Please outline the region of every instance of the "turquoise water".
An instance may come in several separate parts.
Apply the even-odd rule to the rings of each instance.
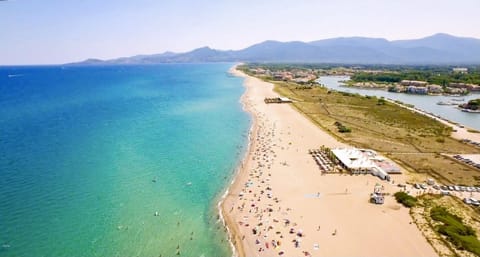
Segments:
[[[238,100],[243,92],[242,79],[227,74],[230,64],[171,64],[167,65],[91,67],[0,67],[0,245],[0,256],[173,256],[179,252],[181,256],[226,256],[232,254],[223,228],[217,220],[216,203],[230,180],[245,148],[250,120]]]
[[[367,89],[348,87],[343,86],[340,81],[348,79],[348,77],[324,76],[326,77],[320,77],[319,82],[330,88],[340,91],[354,93],[358,93],[362,95],[366,95],[389,98],[391,99],[398,100],[404,103],[411,104],[418,108],[450,120],[467,126],[475,129],[480,130],[480,114],[463,112],[453,106],[437,105],[436,103],[440,101],[448,102],[452,99],[465,99],[461,102],[467,102],[470,100],[480,98],[480,93],[475,93],[460,97],[442,96],[419,95],[389,92],[385,90]]]

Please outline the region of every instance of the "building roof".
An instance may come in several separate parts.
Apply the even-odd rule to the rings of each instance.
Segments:
[[[347,168],[351,170],[369,170],[375,175],[387,176],[389,172],[390,173],[401,173],[400,169],[372,150],[351,148],[336,148],[331,150],[340,161]]]
[[[378,168],[364,153],[357,149],[353,148],[348,149],[346,148],[337,148],[332,150],[332,151],[335,155],[347,168],[352,169],[365,169]]]

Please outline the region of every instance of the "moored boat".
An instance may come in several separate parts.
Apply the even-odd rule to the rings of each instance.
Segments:
[[[449,101],[445,102],[444,101],[440,101],[436,103],[438,104],[436,105],[457,105],[457,103],[454,103]]]
[[[467,109],[463,108],[462,110],[461,108],[461,111],[471,113],[480,113],[480,110],[475,110]]]

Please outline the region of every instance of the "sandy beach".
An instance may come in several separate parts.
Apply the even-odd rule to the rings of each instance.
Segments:
[[[400,206],[392,196],[386,196],[384,205],[375,205],[369,202],[369,196],[375,185],[381,186],[388,195],[400,190],[394,185],[405,182],[403,175],[394,175],[391,182],[383,181],[371,175],[351,175],[331,174],[323,175],[308,150],[317,149],[322,145],[330,147],[341,147],[345,145],[333,138],[287,104],[264,104],[264,97],[278,97],[273,91],[273,85],[246,75],[232,68],[231,73],[245,78],[244,84],[246,88],[242,101],[247,111],[251,113],[254,120],[250,133],[250,147],[234,181],[229,190],[222,204],[222,211],[238,256],[433,256],[438,256],[413,222],[406,208]]]

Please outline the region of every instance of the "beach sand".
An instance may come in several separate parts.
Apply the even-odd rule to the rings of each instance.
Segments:
[[[264,104],[264,97],[277,97],[273,90],[273,85],[246,75],[232,68],[231,73],[245,78],[246,91],[242,99],[245,109],[251,113],[254,119],[250,135],[250,147],[234,181],[222,203],[222,212],[239,256],[324,256],[438,256],[412,221],[407,209],[399,205],[392,196],[387,196],[383,205],[369,204],[369,196],[376,184],[383,186],[385,192],[391,194],[400,190],[394,185],[404,181],[403,175],[392,175],[393,182],[382,181],[371,175],[353,175],[331,174],[323,175],[308,150],[317,149],[322,145],[330,147],[340,147],[345,146],[318,127],[288,104]]]

